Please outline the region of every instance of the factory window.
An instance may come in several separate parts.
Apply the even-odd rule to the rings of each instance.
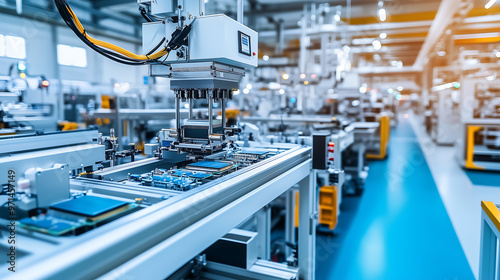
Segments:
[[[21,37],[11,36],[5,36],[5,46],[6,52],[5,52],[7,57],[19,59],[25,59],[26,57],[26,52],[25,39]]]
[[[69,46],[68,45],[58,44],[57,47],[57,54],[58,64],[60,65],[80,67],[87,67],[87,61],[86,50],[82,48]]]
[[[5,37],[2,35],[0,35],[0,56],[5,56]]]
[[[26,58],[26,51],[25,42],[24,38],[20,37],[12,36],[8,36],[0,35],[0,56],[6,56],[11,58],[22,59]]]

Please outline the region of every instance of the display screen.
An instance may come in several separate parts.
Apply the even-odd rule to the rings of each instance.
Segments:
[[[250,36],[246,35],[240,31],[238,32],[239,38],[239,52],[246,55],[251,56],[251,45]]]

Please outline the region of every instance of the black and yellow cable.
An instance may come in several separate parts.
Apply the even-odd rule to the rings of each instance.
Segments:
[[[70,29],[87,45],[102,55],[117,62],[129,65],[143,65],[155,61],[163,56],[168,55],[169,51],[167,48],[163,48],[159,51],[155,52],[165,41],[165,37],[152,51],[145,55],[136,54],[113,44],[100,40],[94,38],[89,35],[74,12],[65,0],[55,0],[56,6],[63,19]]]

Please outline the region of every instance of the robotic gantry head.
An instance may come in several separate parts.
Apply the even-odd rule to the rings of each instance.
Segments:
[[[171,86],[176,98],[176,130],[170,130],[169,138],[176,138],[168,148],[192,152],[211,153],[226,146],[226,135],[234,133],[235,129],[225,128],[225,105],[227,100],[232,98],[232,91],[238,88],[239,82],[247,70],[258,66],[258,33],[223,14],[205,15],[205,0],[138,0],[139,11],[148,22],[143,24],[143,54],[135,54],[109,43],[91,37],[80,22],[66,0],[55,0],[56,6],[65,22],[84,43],[104,56],[118,62],[129,65],[148,65],[150,76],[170,78]],[[189,100],[191,113],[195,99],[206,99],[208,103],[208,120],[195,120],[192,113],[187,123],[181,127],[180,114],[180,100]],[[222,121],[213,120],[213,102],[219,102],[222,110]]]
[[[139,0],[140,4],[146,5],[152,16],[161,18],[164,20],[143,24],[143,47],[144,51],[155,48],[155,43],[162,38],[171,38],[166,40],[166,44],[176,46],[175,54],[167,55],[162,62],[150,64],[150,76],[170,77],[170,85],[175,94],[176,100],[176,129],[169,130],[170,148],[185,151],[197,153],[211,153],[223,149],[227,144],[227,136],[235,133],[235,128],[226,128],[225,121],[225,109],[227,100],[232,99],[234,89],[238,89],[240,80],[245,74],[245,70],[253,68],[257,66],[258,37],[256,32],[236,21],[224,15],[205,15],[204,1],[157,1]],[[205,99],[208,103],[208,119],[195,119],[192,113],[194,100]],[[189,102],[190,115],[187,121],[181,125],[180,118],[180,100]],[[219,102],[221,110],[222,120],[214,119],[214,113],[213,106],[214,102]]]

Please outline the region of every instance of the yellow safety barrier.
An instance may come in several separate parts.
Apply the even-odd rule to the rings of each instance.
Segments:
[[[487,201],[482,201],[481,204],[482,209],[481,218],[481,238],[480,247],[479,280],[488,280],[499,279],[499,273],[497,273],[497,262],[500,257],[500,253],[497,249],[497,244],[500,239],[500,211],[495,203]]]
[[[390,116],[386,115],[380,117],[380,150],[379,154],[367,154],[366,157],[368,159],[385,159],[385,158],[387,154],[387,149],[389,144],[390,136]]]
[[[486,168],[478,166],[474,163],[473,157],[474,155],[475,138],[475,134],[483,128],[480,126],[467,126],[467,130],[466,153],[466,158],[465,167],[471,169],[477,169],[482,170]]]

